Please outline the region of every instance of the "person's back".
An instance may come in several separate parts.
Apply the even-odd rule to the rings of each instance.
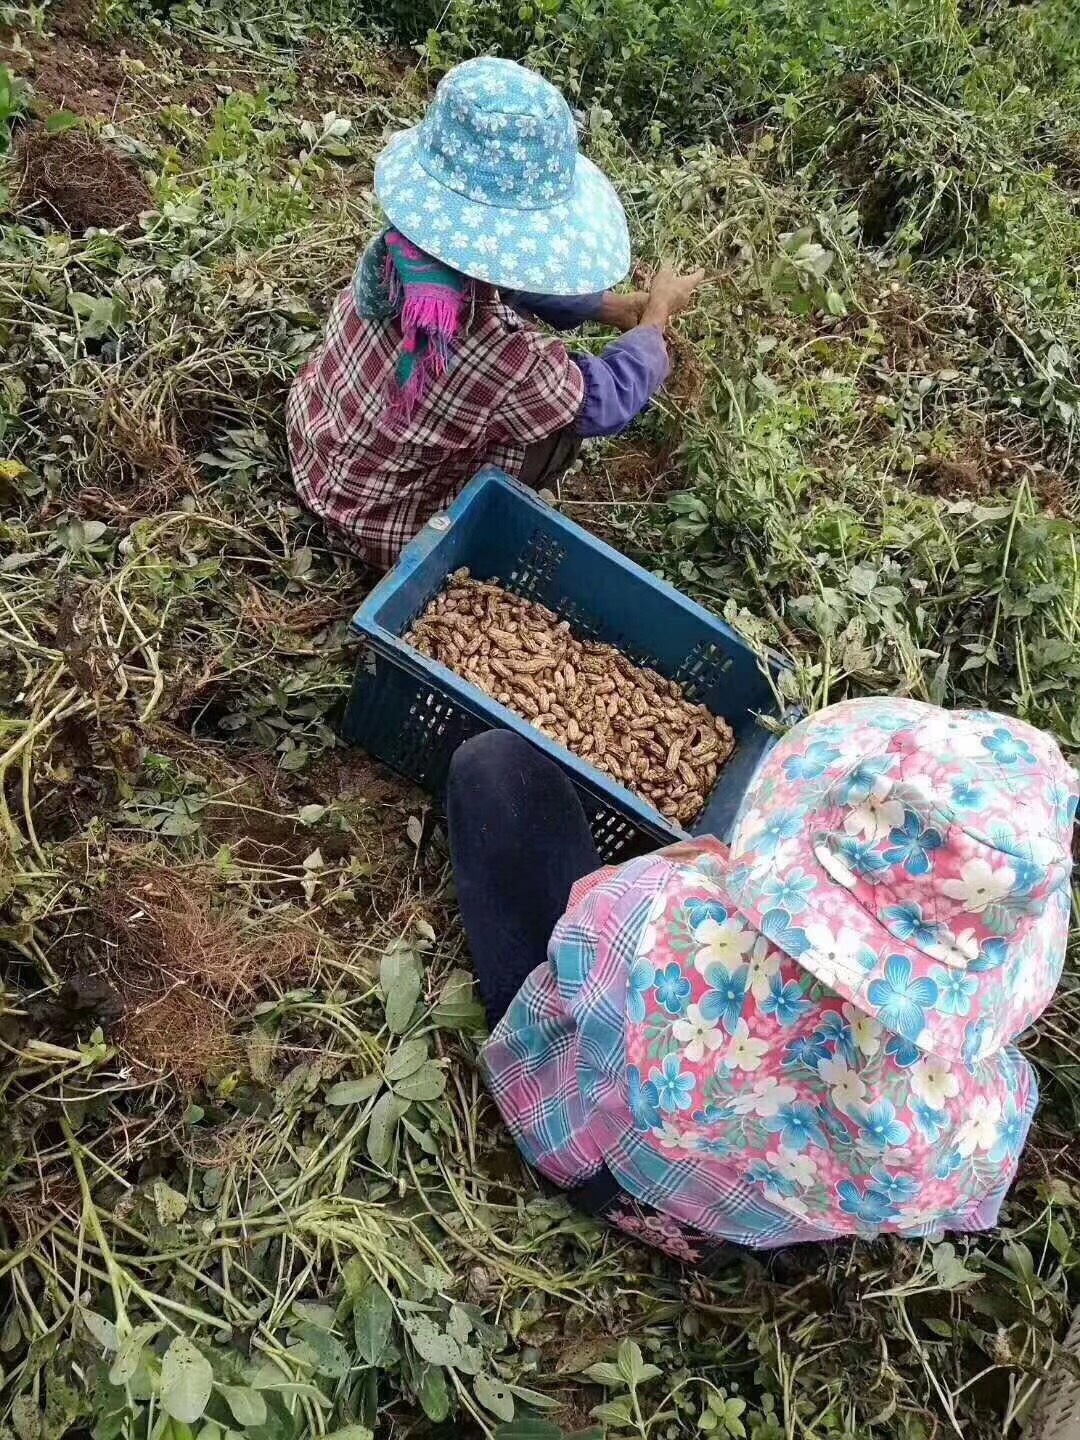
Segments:
[[[484,464],[495,464],[512,476],[520,474],[530,444],[572,423],[583,403],[584,381],[560,342],[537,331],[493,292],[470,304],[450,363],[427,387],[420,403],[412,407],[388,405],[403,348],[400,317],[364,315],[351,284],[337,299],[322,349],[293,385],[286,408],[293,476],[302,501],[353,541],[364,558],[381,567],[389,566],[428,516],[445,506]]]
[[[502,1016],[483,1055],[491,1090],[524,1154],[537,1168],[621,1226],[699,1262],[714,1239],[764,1246],[888,1231],[917,1235],[993,1226],[1038,1100],[1034,1071],[1011,1043],[1047,1005],[1061,971],[1069,918],[1070,843],[1077,779],[1051,739],[1015,721],[984,713],[948,713],[905,699],[843,703],[799,725],[774,748],[752,783],[730,848],[697,840],[580,879],[551,935],[547,962],[532,970]]]

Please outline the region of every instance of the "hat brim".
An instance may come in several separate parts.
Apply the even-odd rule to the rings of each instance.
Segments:
[[[416,246],[465,275],[505,289],[559,296],[583,295],[606,290],[626,277],[630,264],[630,243],[625,213],[613,186],[594,164],[579,154],[568,199],[544,208],[526,209],[495,205],[463,195],[433,177],[421,166],[419,126],[395,136],[376,161],[375,192],[391,224]]]

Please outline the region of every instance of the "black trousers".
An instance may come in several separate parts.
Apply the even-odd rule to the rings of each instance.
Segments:
[[[581,450],[582,440],[571,425],[545,439],[534,442],[527,447],[520,476],[521,482],[535,489],[543,488],[563,473],[576,459]]]
[[[522,738],[508,731],[490,731],[463,744],[452,758],[447,791],[449,842],[460,906],[482,1000],[492,1027],[502,1016],[528,974],[545,961],[550,934],[565,909],[574,882],[602,865],[575,789],[558,766]]]

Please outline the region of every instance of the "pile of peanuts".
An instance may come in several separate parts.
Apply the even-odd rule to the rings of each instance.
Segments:
[[[476,581],[462,568],[451,576],[445,589],[433,600],[404,638],[421,653],[447,666],[532,723],[538,729],[646,799],[667,818],[684,826],[696,819],[735,745],[731,727],[702,705],[689,702],[681,687],[650,669],[637,667],[611,645],[580,640],[572,634],[569,623],[542,605],[516,597],[493,583]]]

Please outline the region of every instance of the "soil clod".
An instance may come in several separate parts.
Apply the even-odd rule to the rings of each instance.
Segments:
[[[136,223],[140,214],[154,207],[152,195],[133,162],[98,139],[91,131],[78,127],[50,135],[42,125],[25,130],[16,147],[16,204],[80,235],[90,228],[122,230]]]

